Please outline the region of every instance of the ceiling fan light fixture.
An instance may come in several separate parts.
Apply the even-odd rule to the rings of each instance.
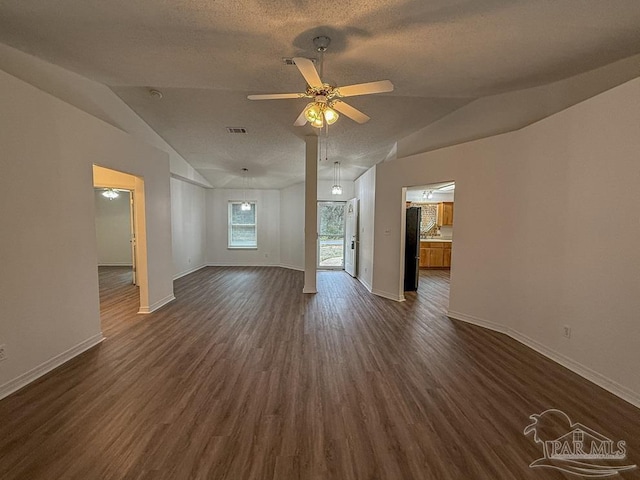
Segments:
[[[324,123],[322,115],[319,116],[319,117],[314,120],[310,122],[311,126],[317,128],[322,128],[324,125]]]
[[[339,116],[339,115],[335,110],[330,107],[326,107],[323,113],[324,113],[324,118],[328,125],[332,125],[333,124],[338,120]]]
[[[315,121],[322,118],[322,110],[319,104],[313,102],[308,104],[305,110],[305,117],[307,121],[313,124]]]

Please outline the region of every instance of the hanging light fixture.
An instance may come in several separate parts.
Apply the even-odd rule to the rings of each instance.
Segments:
[[[307,120],[314,128],[322,128],[326,122],[327,125],[332,125],[338,120],[339,114],[332,108],[332,104],[328,103],[326,97],[319,95],[315,97],[315,101],[308,104],[304,113]]]
[[[344,192],[340,184],[340,163],[336,161],[335,163],[334,161],[334,170],[333,174],[334,180],[334,185],[332,186],[331,193],[334,195],[340,195]]]
[[[119,197],[119,194],[115,189],[111,188],[107,188],[102,194],[102,195],[110,200],[112,200]]]
[[[243,176],[243,199],[244,199],[241,205],[241,210],[243,211],[247,211],[251,210],[251,205],[247,200],[247,179],[248,169],[246,168],[242,168]]]
[[[433,192],[432,190],[428,191],[424,190],[422,194],[422,199],[425,200],[429,199],[429,200],[433,198]]]

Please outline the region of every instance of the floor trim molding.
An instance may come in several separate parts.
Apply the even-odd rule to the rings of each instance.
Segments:
[[[186,271],[176,274],[173,278],[173,280],[176,280],[190,274],[195,272],[207,266],[206,264],[201,264],[203,265],[198,266]]]
[[[378,296],[399,302],[401,302],[405,301],[405,299],[404,295],[398,295],[397,293],[393,293],[379,290],[378,289],[374,289],[370,292]]]
[[[140,307],[138,314],[149,314],[159,309],[174,300],[176,299],[173,293],[147,307]]]
[[[596,371],[578,362],[511,328],[473,316],[449,310],[447,314],[448,317],[505,334],[522,344],[530,348],[588,380],[640,409],[640,394]]]
[[[4,398],[15,392],[58,367],[91,348],[101,343],[104,339],[102,332],[87,339],[73,347],[55,356],[32,369],[7,382],[0,387],[0,399]]]
[[[371,285],[370,285],[364,280],[361,277],[357,276],[356,277],[356,278],[371,294],[372,292],[373,294]]]
[[[286,264],[279,264],[278,266],[281,268],[298,271],[304,271],[304,268],[302,267]]]

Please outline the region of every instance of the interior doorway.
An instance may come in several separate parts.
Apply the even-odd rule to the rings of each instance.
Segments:
[[[131,284],[136,284],[135,247],[135,221],[133,191],[124,189],[106,188],[94,188],[95,216],[98,256],[98,267],[119,267],[120,271],[126,271]]]
[[[318,202],[318,239],[317,243],[318,255],[317,254],[318,262],[317,268],[321,269],[344,269],[345,231],[345,208],[346,202]]]
[[[406,187],[404,198],[405,215],[403,215],[405,226],[403,233],[405,237],[401,248],[404,267],[403,277],[405,296],[408,292],[417,291],[418,297],[448,290],[453,256],[454,234],[454,207],[455,185],[453,181],[432,184]]]
[[[144,182],[140,177],[94,165],[93,169],[98,278],[100,290],[100,299],[102,326],[104,334],[115,328],[111,319],[106,325],[103,311],[125,299],[137,298],[137,302],[126,302],[127,306],[137,304],[138,310],[124,313],[143,313],[148,299],[148,285],[146,271],[146,240],[144,216]]]

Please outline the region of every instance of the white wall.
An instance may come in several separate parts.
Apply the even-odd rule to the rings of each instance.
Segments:
[[[304,194],[305,186],[303,182],[284,189],[280,190],[280,262],[281,266],[298,270],[304,270]]]
[[[97,270],[97,253],[92,165],[95,163],[144,178],[144,193],[147,209],[144,221],[148,239],[146,268],[148,272],[148,295],[146,299],[151,309],[173,298],[172,285],[169,178],[169,161],[166,153],[144,144],[125,133],[0,70],[0,143],[2,150],[0,184],[0,222],[3,226],[0,236],[0,344],[6,345],[7,358],[0,366],[0,398],[101,340]]]
[[[130,202],[130,192],[121,192],[117,198],[109,199],[103,196],[104,189],[96,189],[94,194],[95,200],[95,219],[97,243],[98,266],[132,266],[131,235]]]
[[[450,315],[506,332],[632,402],[640,406],[640,323],[637,316],[640,309],[640,218],[638,214],[640,171],[640,79],[633,80],[519,131],[377,165],[373,290],[399,292],[401,273],[401,186],[455,180],[455,238],[452,257]],[[562,337],[562,325],[572,326],[571,339]],[[598,198],[606,191],[607,201]]]
[[[359,236],[357,272],[358,279],[371,291],[373,283],[374,234],[374,208],[376,181],[376,166],[374,166],[358,178],[355,182],[355,197],[359,199],[359,215],[358,220]]]
[[[214,266],[234,265],[245,266],[280,265],[280,190],[247,190],[247,200],[257,202],[257,249],[228,249],[228,201],[241,201],[245,199],[243,190],[227,189],[207,189],[206,200],[207,247],[206,252],[207,264]]]
[[[171,193],[171,221],[174,273],[174,278],[178,278],[206,266],[206,190],[200,186],[172,177],[170,181]]]

